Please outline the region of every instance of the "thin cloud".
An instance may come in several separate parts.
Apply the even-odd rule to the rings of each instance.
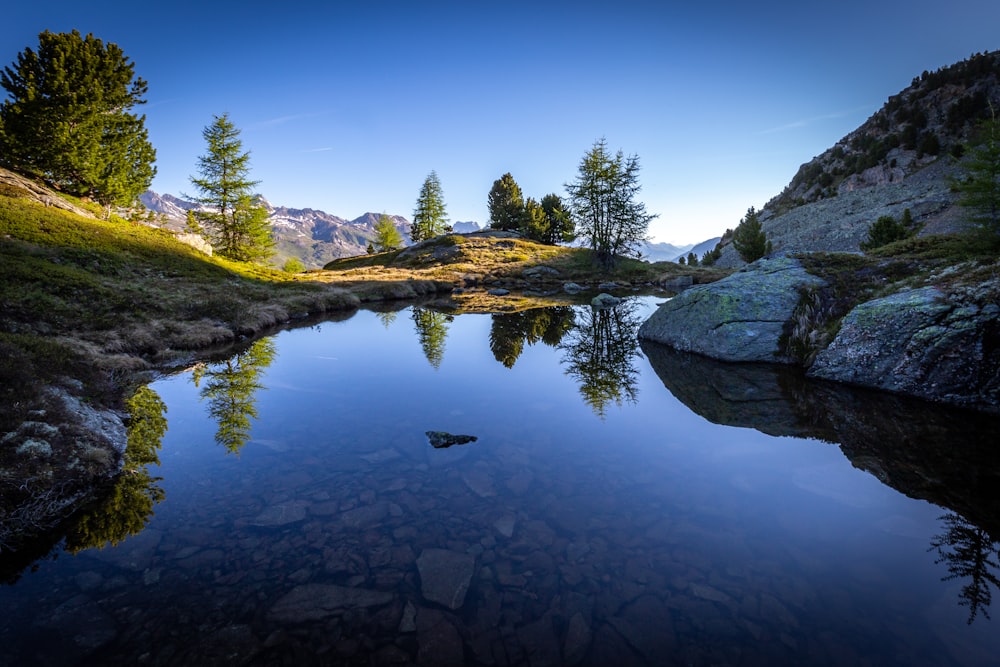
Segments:
[[[316,153],[332,151],[335,149],[332,147],[319,147],[321,148],[305,149],[298,152],[303,153]]]
[[[864,107],[858,107],[848,110],[802,119],[783,125],[760,131],[756,134],[761,135],[771,134],[806,127],[815,123],[827,120],[836,119],[855,114],[860,111],[870,108],[866,106]]]
[[[297,114],[281,116],[264,120],[251,124],[249,127],[253,129],[264,129],[278,126],[303,119],[319,117],[325,114],[319,113],[308,113],[306,114]]]

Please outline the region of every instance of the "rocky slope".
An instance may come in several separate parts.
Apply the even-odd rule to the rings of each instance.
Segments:
[[[956,195],[950,191],[949,180],[960,173],[960,159],[968,143],[974,142],[977,123],[989,115],[989,105],[1000,100],[1000,52],[990,52],[915,78],[909,87],[888,99],[882,108],[857,129],[802,166],[784,191],[767,203],[761,211],[761,221],[776,251],[857,251],[871,224],[882,214],[899,218],[908,207],[924,235],[946,233],[961,229],[964,223],[956,207]],[[743,264],[725,236],[719,266],[734,267]]]

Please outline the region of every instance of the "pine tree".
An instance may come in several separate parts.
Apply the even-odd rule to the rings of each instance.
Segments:
[[[748,210],[746,215],[740,222],[733,235],[733,244],[742,259],[749,264],[771,252],[771,244],[763,230],[758,213],[752,205]]]
[[[617,255],[639,256],[639,244],[645,240],[649,222],[657,216],[647,214],[644,204],[634,200],[641,188],[638,182],[639,163],[637,156],[625,157],[620,149],[613,158],[608,152],[606,141],[601,139],[586,153],[580,164],[578,177],[574,182],[566,185],[570,200],[570,206],[578,234],[584,238],[599,261],[606,266],[613,265]]]
[[[541,207],[545,215],[547,223],[546,234],[540,240],[545,243],[554,245],[563,242],[567,243],[575,239],[575,233],[573,220],[569,212],[565,209],[562,199],[554,193],[550,193],[541,199]]]
[[[43,180],[59,190],[77,196],[91,198],[109,208],[114,205],[131,205],[150,185],[155,174],[155,151],[148,140],[144,117],[132,113],[133,107],[146,103],[147,82],[134,76],[134,65],[116,44],[103,42],[90,34],[85,37],[75,30],[70,33],[41,32],[37,52],[29,48],[19,54],[16,63],[0,72],[0,83],[10,96],[0,106],[0,163],[9,168]]]
[[[403,237],[395,226],[391,218],[385,214],[382,214],[374,229],[375,235],[373,242],[374,250],[381,252],[386,252],[398,249],[403,245]]]
[[[253,189],[260,181],[249,180],[249,152],[243,152],[240,132],[229,119],[227,114],[214,117],[214,122],[202,131],[207,144],[207,153],[197,159],[201,178],[190,177],[191,182],[202,194],[193,200],[207,206],[209,210],[195,212],[195,216],[218,254],[237,261],[264,261],[271,255],[274,243],[267,212]]]
[[[1000,121],[991,107],[991,118],[981,124],[980,128],[981,144],[971,151],[965,163],[967,178],[956,181],[952,184],[960,193],[959,203],[970,211],[970,219],[993,243],[1000,234]]]
[[[419,194],[410,233],[411,239],[414,243],[435,237],[449,231],[448,221],[440,182],[435,171],[431,171],[424,183]]]
[[[488,206],[490,227],[494,229],[512,231],[519,230],[525,210],[525,202],[520,188],[510,173],[506,173],[500,179],[495,180],[488,196]]]

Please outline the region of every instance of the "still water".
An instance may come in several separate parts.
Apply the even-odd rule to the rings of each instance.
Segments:
[[[876,394],[812,383],[769,367],[723,365],[635,342],[635,329],[656,305],[641,297],[610,311],[577,306],[495,315],[450,315],[415,306],[398,312],[359,312],[349,319],[285,331],[155,382],[144,395],[149,413],[134,430],[147,446],[110,499],[68,528],[59,545],[0,589],[0,664],[286,665],[329,664],[524,665],[996,665],[1000,636],[989,602],[998,583],[999,457],[994,451],[997,421]],[[159,443],[158,417],[164,406],[168,429]]]

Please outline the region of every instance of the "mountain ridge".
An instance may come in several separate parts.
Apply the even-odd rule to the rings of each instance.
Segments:
[[[760,221],[776,252],[805,252],[809,251],[858,252],[870,225],[885,214],[899,219],[908,207],[922,235],[958,232],[968,226],[949,183],[963,174],[962,157],[968,144],[975,142],[978,122],[988,117],[990,107],[1000,108],[1000,50],[972,55],[968,59],[914,77],[910,85],[888,99],[879,110],[821,154],[802,164],[787,186],[760,209]],[[732,230],[727,230],[721,243],[720,267],[736,267],[743,263],[730,242]]]

